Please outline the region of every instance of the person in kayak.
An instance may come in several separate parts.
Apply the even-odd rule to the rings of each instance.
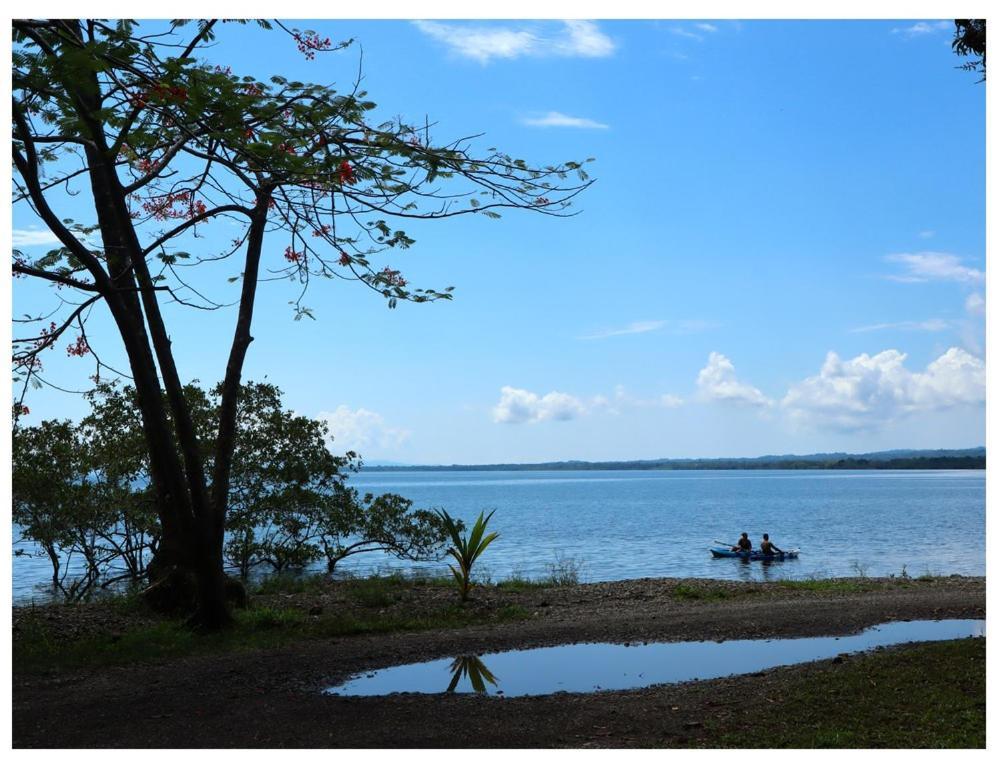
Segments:
[[[784,554],[783,551],[770,541],[768,534],[764,532],[760,548],[764,556],[773,556],[777,554]]]
[[[746,532],[742,532],[741,537],[736,546],[732,548],[734,552],[742,552],[749,554],[752,550],[752,544]]]

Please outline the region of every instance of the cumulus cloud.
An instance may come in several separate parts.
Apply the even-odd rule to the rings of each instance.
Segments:
[[[833,352],[829,352],[819,373],[791,387],[781,403],[793,421],[819,426],[827,426],[849,431],[876,427],[911,413],[985,403],[985,366],[982,360],[955,346],[926,367],[924,372],[913,372],[905,367],[906,355],[896,350],[886,350],[875,355],[862,354],[850,360],[843,360]]]
[[[500,400],[493,409],[493,418],[496,423],[504,423],[515,424],[548,421],[565,421],[573,419],[585,413],[585,407],[581,400],[569,394],[553,391],[542,396],[527,390],[504,386],[501,390]]]
[[[937,318],[933,318],[922,321],[902,321],[869,325],[851,329],[851,333],[862,333],[875,331],[888,330],[919,331],[936,332],[945,330],[953,326],[949,321]]]
[[[334,412],[325,411],[318,414],[317,418],[327,423],[337,451],[353,450],[362,453],[369,450],[392,450],[400,447],[411,437],[411,432],[405,429],[389,426],[380,414],[363,408],[353,410],[345,405],[340,405]]]
[[[12,234],[12,244],[14,248],[57,244],[61,242],[49,229],[29,228],[27,229],[13,229]]]
[[[419,20],[413,22],[420,31],[445,45],[455,54],[485,64],[494,59],[513,59],[521,57],[544,57],[548,56],[593,58],[610,56],[615,50],[615,43],[602,32],[594,22],[585,20],[565,20],[557,31],[547,34],[541,31],[539,25],[523,26],[516,27],[478,24],[458,24]]]
[[[543,116],[522,118],[521,123],[533,127],[563,127],[593,129],[609,129],[608,125],[588,118],[571,116],[555,111],[550,111]]]
[[[711,352],[707,364],[699,373],[697,380],[698,392],[702,398],[711,401],[727,402],[732,404],[758,407],[771,405],[771,401],[758,389],[741,381],[736,377],[734,365],[727,357],[717,352]]]
[[[950,253],[923,251],[925,252],[892,254],[887,257],[888,261],[901,264],[905,270],[902,274],[890,275],[887,278],[899,282],[914,282],[947,281],[966,283],[982,283],[986,275],[982,271],[962,264],[960,258]]]

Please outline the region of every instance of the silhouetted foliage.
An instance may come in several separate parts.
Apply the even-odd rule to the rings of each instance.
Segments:
[[[982,76],[980,82],[986,80],[986,19],[956,19],[954,39],[952,43],[952,47],[955,53],[961,56],[978,56],[964,64],[959,68],[975,72],[980,72]]]

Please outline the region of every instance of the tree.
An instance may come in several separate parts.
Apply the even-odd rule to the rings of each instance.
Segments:
[[[451,290],[413,289],[398,270],[376,264],[381,252],[411,247],[413,239],[389,222],[473,215],[495,218],[508,207],[563,217],[571,200],[591,183],[579,162],[537,168],[496,150],[473,154],[472,137],[436,144],[427,125],[417,127],[398,120],[375,122],[374,105],[356,83],[347,91],[274,77],[267,83],[198,58],[225,22],[211,21],[160,23],[147,32],[132,20],[13,20],[13,129],[14,201],[29,206],[61,243],[39,260],[14,251],[14,276],[41,280],[60,290],[64,312],[39,332],[15,340],[14,371],[22,386],[14,416],[24,414],[27,385],[43,381],[40,354],[69,332],[68,354],[95,357],[98,380],[107,367],[87,337],[85,323],[95,307],[107,310],[120,336],[138,403],[162,538],[148,573],[159,589],[182,604],[191,598],[187,584],[195,583],[193,624],[211,630],[228,624],[222,551],[230,496],[241,374],[249,345],[258,283],[271,271],[296,282],[295,317],[312,316],[301,300],[315,279],[347,280],[371,288],[394,306],[399,301],[425,302],[451,298]],[[192,286],[185,268],[239,258],[237,311],[213,433],[214,460],[209,470],[162,310],[165,302],[216,310],[224,304]],[[220,221],[240,225],[230,247],[219,253],[189,253],[193,238]],[[277,24],[308,58],[349,45]],[[92,203],[94,222],[83,224],[59,216],[61,201],[84,190]]]
[[[439,559],[448,535],[437,516],[429,510],[411,510],[412,502],[395,494],[363,495],[348,485],[348,475],[361,467],[356,454],[333,455],[325,423],[297,415],[281,407],[281,391],[269,382],[241,384],[233,455],[229,515],[224,550],[226,563],[246,578],[254,567],[267,566],[279,571],[324,560],[330,573],[342,559],[364,552],[383,551],[408,559]],[[150,557],[158,551],[161,532],[149,498],[149,459],[136,412],[136,389],[104,383],[88,396],[92,411],[77,426],[69,421],[47,421],[36,427],[19,427],[14,434],[14,518],[24,537],[39,544],[53,563],[53,587],[71,600],[83,597],[93,590],[127,578],[134,582],[144,577]],[[201,444],[207,447],[206,467],[210,471],[214,461],[212,432],[221,406],[220,387],[207,392],[194,384],[184,388]],[[70,582],[64,555],[83,554],[86,564],[84,577]]]
[[[986,19],[956,19],[954,36],[952,47],[955,53],[961,56],[969,56],[973,55],[980,58],[970,60],[960,67],[966,70],[981,73],[982,77],[980,83],[986,79]]]
[[[78,434],[70,421],[44,421],[39,426],[15,429],[12,442],[12,518],[22,537],[37,543],[49,559],[52,569],[52,590],[59,591],[64,584],[64,556],[76,550],[77,532],[82,524],[93,520],[98,506],[94,504],[88,479],[88,467]],[[66,592],[75,593],[80,589],[73,587]]]

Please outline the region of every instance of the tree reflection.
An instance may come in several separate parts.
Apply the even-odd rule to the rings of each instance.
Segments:
[[[496,686],[498,681],[478,656],[472,655],[468,656],[457,656],[451,664],[450,671],[454,674],[446,692],[454,692],[462,678],[467,677],[471,684],[473,691],[479,693],[486,693],[486,684]]]

